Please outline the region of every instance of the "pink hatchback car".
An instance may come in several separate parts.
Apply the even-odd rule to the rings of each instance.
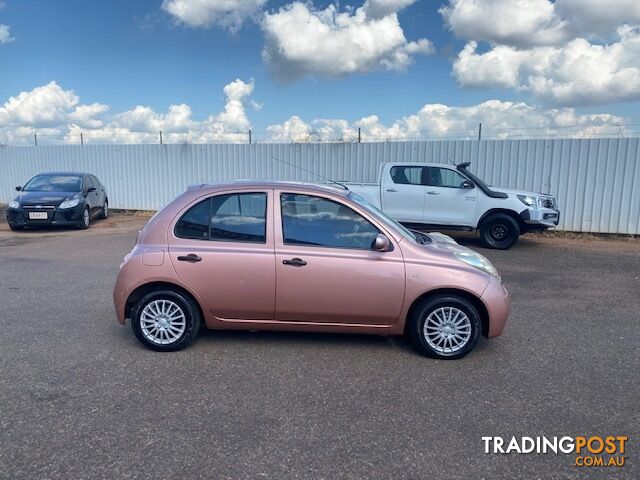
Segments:
[[[397,335],[408,333],[420,353],[439,358],[460,358],[471,351],[481,335],[494,338],[502,333],[509,311],[510,299],[493,265],[486,258],[443,235],[411,232],[347,189],[303,183],[255,181],[193,186],[158,212],[139,233],[136,245],[124,260],[113,292],[118,321],[123,325],[129,317],[137,339],[153,350],[172,351],[185,347],[194,339],[202,322],[209,329],[279,330]]]

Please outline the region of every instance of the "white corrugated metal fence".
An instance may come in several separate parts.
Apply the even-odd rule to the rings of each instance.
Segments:
[[[535,140],[449,141],[329,144],[183,145],[115,145],[0,147],[0,202],[5,203],[15,194],[14,187],[23,184],[38,172],[68,170],[95,173],[108,188],[111,208],[157,209],[194,183],[247,178],[269,178],[320,181],[318,177],[282,162],[289,163],[332,179],[363,182],[374,182],[381,162],[432,162],[439,163],[471,161],[471,170],[488,183],[498,186],[551,193],[557,196],[561,210],[560,229],[573,231],[640,234],[640,138],[580,139]]]

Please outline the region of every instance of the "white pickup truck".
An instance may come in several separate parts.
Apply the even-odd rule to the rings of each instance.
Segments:
[[[344,183],[346,187],[396,220],[414,229],[479,230],[481,240],[487,248],[507,249],[514,245],[520,235],[533,230],[542,230],[559,225],[559,213],[556,200],[552,195],[490,187],[466,169],[470,163],[463,163],[456,166],[422,163],[384,163],[380,167],[378,184]]]

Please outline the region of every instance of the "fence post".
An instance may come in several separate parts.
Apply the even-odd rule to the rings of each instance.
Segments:
[[[36,147],[38,146],[37,139],[37,135],[38,134],[34,133],[34,143]]]
[[[482,140],[481,139],[482,131],[482,123],[479,123],[478,132],[478,141]]]
[[[358,127],[358,143],[361,143],[361,127]]]
[[[163,145],[163,140],[162,131],[159,131],[160,146],[161,145]]]
[[[248,131],[248,135],[249,143],[251,146],[252,142],[252,130],[250,129]]]
[[[80,132],[80,138],[82,147],[84,144],[83,138],[83,134],[84,133]]]

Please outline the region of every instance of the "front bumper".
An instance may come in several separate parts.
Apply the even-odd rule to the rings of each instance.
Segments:
[[[555,227],[559,224],[560,212],[558,209],[551,209],[545,208],[539,209],[527,208],[520,213],[521,220],[531,229],[543,229]]]
[[[36,226],[73,226],[81,224],[83,219],[84,205],[81,204],[75,207],[67,209],[51,208],[38,209],[27,206],[22,206],[17,209],[13,209],[7,208],[6,213],[8,225],[20,227]],[[47,213],[47,219],[29,219],[29,212]]]
[[[487,337],[492,338],[499,336],[503,333],[510,311],[511,305],[511,299],[508,292],[501,282],[499,278],[492,276],[481,298],[486,307],[489,319],[489,327]]]

